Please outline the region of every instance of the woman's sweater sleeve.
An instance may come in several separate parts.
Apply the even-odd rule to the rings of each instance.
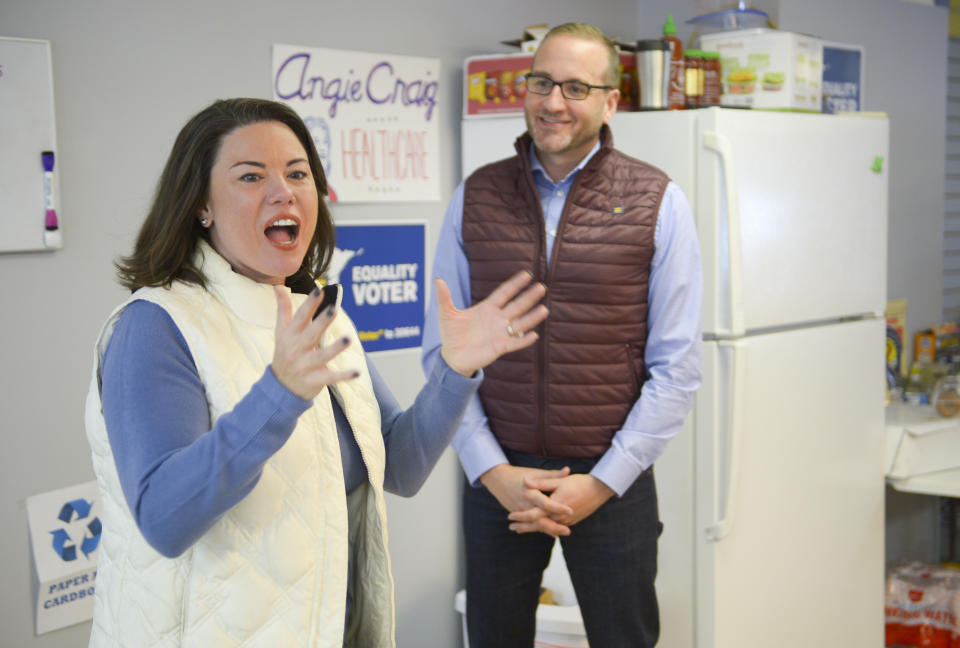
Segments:
[[[160,553],[171,558],[185,551],[229,509],[241,500],[258,481],[264,464],[288,440],[300,415],[312,405],[288,391],[274,376],[270,367],[233,409],[220,417],[212,428],[204,389],[186,341],[167,312],[151,302],[135,301],[125,309],[110,340],[102,362],[102,405],[109,439],[125,498],[143,536]]]
[[[416,494],[458,429],[467,405],[476,393],[483,379],[483,374],[480,370],[471,378],[464,377],[452,370],[438,354],[438,360],[431,369],[426,382],[410,408],[402,410],[373,365],[368,361],[375,394],[381,409],[382,430],[386,451],[385,490],[407,497]]]

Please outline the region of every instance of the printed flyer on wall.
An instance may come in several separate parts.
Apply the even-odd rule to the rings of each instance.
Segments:
[[[355,324],[365,351],[372,352],[412,348],[421,346],[425,306],[424,294],[426,222],[402,223],[336,222],[337,241],[334,256],[326,276],[329,283],[341,283],[343,287],[342,307]]]
[[[439,167],[438,107],[440,63],[439,59],[283,45],[273,45],[272,80],[273,98],[288,104],[301,116],[313,135],[328,180],[331,202],[350,202],[440,201]]]

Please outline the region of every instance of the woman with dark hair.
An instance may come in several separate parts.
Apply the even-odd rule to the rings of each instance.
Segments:
[[[191,119],[179,133],[159,182],[154,201],[136,240],[134,253],[117,264],[121,283],[133,291],[145,286],[168,286],[177,279],[203,286],[205,280],[194,265],[194,253],[199,237],[209,240],[209,228],[197,216],[206,205],[211,181],[210,172],[224,136],[239,127],[259,122],[276,122],[289,128],[303,146],[313,183],[319,196],[327,196],[326,179],[310,133],[298,115],[284,104],[256,99],[234,99],[215,103]],[[318,201],[317,225],[300,268],[291,280],[301,283],[308,282],[312,291],[315,277],[323,275],[335,245],[334,229],[331,216],[324,201]]]
[[[91,646],[394,646],[394,613],[383,490],[411,496],[418,490],[449,441],[483,376],[479,370],[501,355],[528,346],[537,338],[532,329],[545,318],[544,287],[522,272],[501,285],[490,298],[463,312],[453,308],[445,283],[437,282],[443,344],[441,358],[412,407],[403,412],[362,350],[353,325],[335,303],[319,310],[324,292],[316,285],[332,254],[335,230],[324,202],[326,183],[311,137],[299,117],[284,104],[254,99],[217,101],[188,121],[176,140],[132,254],[117,263],[120,281],[134,293],[110,315],[97,341],[85,423],[103,503],[103,526]]]

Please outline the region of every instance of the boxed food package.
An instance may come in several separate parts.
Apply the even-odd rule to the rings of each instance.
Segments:
[[[935,363],[936,337],[932,330],[927,330],[915,334],[914,357],[915,362],[925,362],[931,364]]]
[[[960,359],[960,327],[954,322],[946,322],[919,332],[915,334],[914,358],[915,362],[956,364]]]
[[[468,58],[465,63],[465,94],[463,103],[465,116],[486,114],[522,112],[526,88],[524,78],[530,70],[532,54],[518,53],[499,55],[477,56]]]
[[[719,52],[723,74],[721,105],[814,112],[822,112],[822,79],[823,49],[821,39],[810,35],[762,28],[704,34],[699,37],[702,50]]]
[[[534,54],[522,53],[472,56],[465,60],[463,111],[465,117],[495,114],[522,113],[526,91],[525,76],[530,70]],[[636,58],[632,52],[620,52],[621,77],[619,110],[636,110],[636,84],[635,80]]]
[[[899,299],[888,300],[885,315],[887,327],[887,340],[886,349],[888,372],[893,372],[893,377],[896,383],[902,383],[907,376],[909,364],[908,359],[904,356],[905,351],[907,304],[907,299]]]

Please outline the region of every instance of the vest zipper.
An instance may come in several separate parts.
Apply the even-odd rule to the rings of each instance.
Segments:
[[[536,355],[537,359],[535,380],[539,387],[538,400],[538,410],[536,436],[536,444],[542,456],[548,456],[546,442],[547,387],[546,382],[546,347],[549,325],[549,317],[541,323],[542,334],[536,343]],[[537,186],[528,165],[525,174],[532,193],[539,217],[538,238],[538,272],[548,290],[545,299],[545,305],[550,309],[550,266],[546,261],[546,241],[545,220]],[[526,151],[520,157],[526,163]],[[564,218],[561,213],[561,223]],[[558,237],[560,227],[558,223]]]
[[[532,171],[529,160],[529,148],[520,145],[519,140],[515,146],[526,179],[539,215],[539,252],[538,259],[542,260],[539,270],[547,290],[545,305],[550,308],[551,298],[550,289],[552,274],[555,268],[562,232],[569,209],[569,199],[581,182],[583,174],[589,167],[596,166],[607,153],[606,147],[601,133],[601,146],[594,156],[579,172],[571,185],[565,200],[558,224],[553,248],[547,264],[545,220],[540,194],[532,175]],[[537,354],[536,379],[539,385],[538,423],[536,432],[538,445],[542,456],[549,456],[546,443],[547,431],[546,413],[547,415],[546,348],[548,339],[549,317],[541,324],[542,334],[536,344]]]
[[[543,323],[543,336],[538,342],[538,365],[540,392],[540,401],[538,421],[538,438],[541,455],[546,457],[550,456],[547,445],[547,430],[548,390],[546,378],[547,374],[547,360],[545,356],[548,342],[549,316]],[[577,175],[569,187],[558,223],[555,237],[548,264],[542,271],[546,279],[545,284],[548,288],[552,283],[552,278],[555,270],[565,224],[570,208],[569,199],[581,183],[583,175],[586,170],[586,165]],[[530,172],[528,176],[536,197],[540,222],[539,234],[540,238],[540,257],[546,263],[546,242],[545,219],[538,191]],[[549,289],[546,298],[546,304],[549,310],[551,298]],[[602,148],[588,163],[587,167],[601,154]]]

